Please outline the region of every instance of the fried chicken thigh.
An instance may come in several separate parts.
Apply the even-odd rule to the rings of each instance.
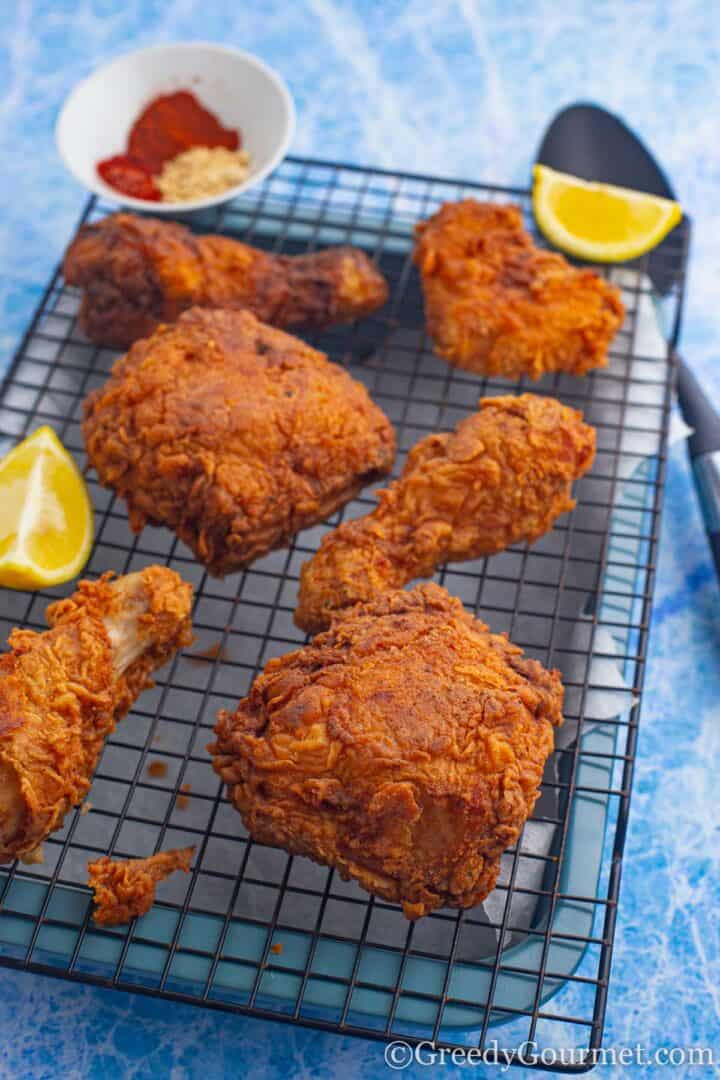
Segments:
[[[265,253],[233,239],[219,235],[196,236],[182,224],[118,212],[96,223],[82,226],[65,255],[63,272],[67,282],[84,290],[79,316],[82,329],[93,342],[124,349],[140,338],[150,335],[161,322],[171,322],[190,306],[247,309],[266,322],[279,327],[320,328],[358,318],[382,306],[387,298],[387,283],[364,252],[348,247],[337,247],[298,256],[279,256]]]
[[[529,394],[481,399],[479,411],[460,422],[454,432],[428,435],[411,450],[400,478],[378,494],[379,506],[369,515],[343,524],[325,536],[316,555],[302,566],[296,624],[312,633],[327,626],[333,612],[431,574],[441,564],[487,556],[520,541],[532,542],[549,530],[558,516],[574,507],[570,485],[590,468],[595,454],[595,430],[583,422],[581,414],[553,399]]]
[[[82,581],[72,596],[54,603],[47,609],[48,632],[15,629],[8,640],[12,651],[0,656],[0,862],[32,856],[45,837],[61,826],[66,813],[85,798],[105,740],[144,688],[153,684],[148,676],[190,640],[191,588],[172,571],[156,566],[113,580],[109,574],[94,582]]]
[[[528,658],[504,636],[493,635],[440,586],[427,583],[408,592],[395,591],[338,615],[329,630],[298,651],[270,661],[235,713],[219,713],[212,761],[253,838],[336,868],[343,879],[353,878],[369,892],[402,905],[405,915],[413,920],[443,905],[465,908],[479,904],[495,886],[502,852],[516,841],[537,797],[546,759],[553,747],[553,727],[560,724],[563,692],[559,674]]]
[[[392,466],[396,446],[393,427],[360,384],[322,354],[289,335],[261,324],[251,313],[191,309],[172,326],[159,328],[150,338],[139,342],[114,366],[108,383],[87,398],[83,428],[88,456],[102,482],[127,500],[131,527],[139,532],[147,521],[171,527],[213,574],[222,576],[285,544],[296,531],[323,519]]]
[[[128,923],[132,918],[147,913],[153,905],[157,885],[178,869],[188,874],[195,847],[172,849],[166,852],[159,852],[147,858],[112,860],[106,856],[88,862],[89,886],[93,890],[95,907],[93,913],[93,919],[97,925],[112,926]]]
[[[487,375],[542,377],[545,372],[562,371],[576,376],[607,364],[607,347],[624,319],[624,310],[619,291],[590,269],[575,269],[562,255],[537,248],[523,227],[520,209],[514,205],[500,206],[469,199],[445,205],[416,231],[417,241],[414,259],[421,271],[428,329],[438,353],[452,365]]]

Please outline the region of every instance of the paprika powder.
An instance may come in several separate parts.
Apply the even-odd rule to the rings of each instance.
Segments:
[[[150,201],[160,201],[163,195],[152,178],[161,173],[165,163],[194,147],[222,147],[235,152],[241,145],[240,132],[222,127],[216,116],[204,108],[192,92],[181,90],[154,98],[140,113],[129,134],[126,153],[101,161],[97,167],[98,173],[105,182],[124,194]]]

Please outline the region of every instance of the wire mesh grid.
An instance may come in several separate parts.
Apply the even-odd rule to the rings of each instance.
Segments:
[[[445,567],[436,577],[474,612],[546,665],[561,668],[566,689],[564,734],[547,766],[540,800],[518,843],[504,858],[499,884],[485,904],[466,912],[441,910],[412,925],[396,906],[368,896],[327,869],[252,842],[224,797],[206,751],[218,708],[233,708],[267,660],[304,642],[292,619],[300,566],[330,527],[373,506],[369,490],[328,521],[297,535],[290,546],[221,581],[211,578],[169,531],[150,527],[133,536],[123,507],[85,471],[96,514],[96,541],[86,573],[127,572],[156,561],[170,565],[195,585],[194,643],[167,666],[106,744],[87,802],[46,843],[43,865],[13,865],[0,873],[0,963],[378,1039],[435,1040],[440,1046],[477,1046],[504,1061],[518,1061],[518,1047],[533,1042],[538,1064],[543,1046],[596,1050],[601,1041],[633,767],[661,501],[672,379],[671,345],[645,355],[640,323],[651,291],[642,260],[622,273],[627,318],[611,347],[609,366],[580,379],[554,374],[535,384],[483,378],[452,368],[436,358],[424,333],[420,286],[410,259],[412,226],[446,201],[466,196],[520,203],[531,227],[527,191],[290,158],[257,191],[192,221],[198,231],[222,231],[274,252],[295,253],[334,243],[353,243],[368,250],[390,282],[390,300],[383,310],[349,328],[333,328],[309,339],[363,382],[397,428],[398,472],[411,445],[429,432],[449,428],[473,410],[479,397],[533,388],[581,409],[598,430],[598,455],[592,471],[577,486],[578,506],[531,548],[521,544],[491,558]],[[55,274],[18,352],[0,397],[0,422],[6,447],[47,422],[85,468],[80,423],[83,397],[104,380],[117,353],[88,344],[75,322],[80,297]],[[102,930],[92,924],[85,863],[96,855],[135,856],[189,843],[196,846],[192,872],[163,883],[151,912],[128,927]],[[33,593],[3,591],[0,626],[4,638],[14,624],[43,629],[45,606],[69,587]],[[678,284],[665,304],[671,343],[678,335],[686,252],[679,243],[667,248],[679,271]],[[616,709],[588,707],[602,691],[615,695]],[[109,208],[91,199],[82,220],[101,217]],[[627,691],[620,691],[607,666],[622,674]]]

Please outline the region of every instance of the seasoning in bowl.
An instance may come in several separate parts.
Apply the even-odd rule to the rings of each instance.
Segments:
[[[126,154],[120,154],[104,160],[99,163],[97,167],[98,174],[107,184],[124,194],[132,197],[149,201],[160,201],[162,196],[147,168],[141,162]]]
[[[249,153],[241,150],[232,151],[220,146],[214,147],[196,146],[167,161],[156,181],[163,200],[170,202],[183,202],[206,198],[218,194],[243,182],[249,175]]]
[[[131,128],[125,153],[113,156],[98,163],[96,171],[107,184],[123,194],[148,201],[185,202],[212,196],[242,183],[249,174],[250,155],[241,149],[241,132],[223,127],[216,116],[205,108],[190,91],[183,90],[155,98],[144,108]]]

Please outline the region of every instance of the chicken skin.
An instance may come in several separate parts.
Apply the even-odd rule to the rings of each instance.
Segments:
[[[97,925],[112,926],[128,923],[132,918],[147,913],[153,905],[157,885],[178,869],[188,874],[195,848],[191,846],[183,849],[173,849],[145,858],[121,860],[112,860],[106,856],[88,862],[89,886],[93,890],[95,907],[93,913],[93,919]]]
[[[481,399],[479,411],[460,422],[454,432],[428,435],[411,449],[400,478],[378,494],[379,505],[370,515],[343,523],[324,537],[317,554],[302,566],[295,623],[310,633],[327,627],[333,612],[361,601],[367,601],[416,578],[429,577],[441,564],[488,556],[522,540],[532,543],[550,529],[558,516],[574,507],[570,485],[590,468],[595,454],[595,429],[583,422],[581,414],[551,398],[527,394]]]
[[[381,307],[387,299],[387,283],[364,252],[348,247],[338,247],[298,256],[274,256],[227,237],[217,235],[195,236],[189,229],[177,223],[118,212],[96,223],[82,226],[65,255],[63,270],[66,282],[83,290],[79,319],[82,329],[93,342],[122,349],[151,334],[160,323],[173,321],[190,306],[247,309],[266,322],[279,327],[323,328],[336,323],[350,322]]]
[[[48,632],[15,629],[8,640],[12,651],[0,656],[0,863],[20,857],[29,862],[43,840],[62,825],[66,813],[85,798],[105,740],[144,688],[152,685],[150,674],[190,640],[191,588],[169,569],[154,566],[112,581],[109,574],[96,581],[81,581],[74,595],[54,603],[47,608]]]
[[[151,338],[139,342],[114,365],[108,384],[87,397],[83,429],[88,456],[103,483],[127,500],[131,526],[137,533],[147,521],[171,527],[215,576],[238,570],[272,549],[286,545],[296,531],[323,519],[391,467],[396,447],[393,427],[360,384],[322,354],[289,335],[261,324],[251,313],[191,309],[172,326],[159,328]]]
[[[468,199],[445,205],[416,231],[415,261],[421,271],[428,329],[438,353],[452,365],[486,375],[541,377],[544,373],[558,371],[578,375],[607,364],[607,347],[624,319],[624,310],[619,291],[590,269],[575,269],[562,255],[537,248],[523,227],[520,209],[514,205],[501,206]]]
[[[219,713],[212,761],[252,837],[336,868],[343,879],[352,878],[372,894],[402,905],[406,917],[416,919],[441,906],[464,908],[479,904],[495,886],[503,851],[516,841],[538,795],[546,758],[553,749],[553,728],[562,722],[563,689],[558,672],[549,672],[502,636],[493,634],[442,587],[427,583],[408,592],[396,591],[337,615],[330,629],[299,650],[270,661],[234,713]]]

